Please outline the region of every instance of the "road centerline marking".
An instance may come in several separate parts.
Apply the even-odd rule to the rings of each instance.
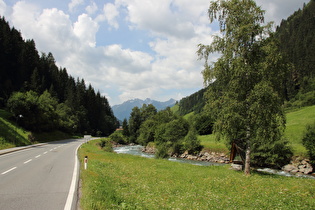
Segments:
[[[0,174],[2,174],[3,175],[10,172],[11,171],[17,168],[18,167],[14,167],[10,169]]]
[[[41,156],[42,155],[39,155],[35,156],[35,158],[37,158]]]
[[[32,161],[32,159],[30,159],[26,161],[23,163],[26,164]]]

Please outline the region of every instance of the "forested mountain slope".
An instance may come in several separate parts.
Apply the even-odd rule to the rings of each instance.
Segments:
[[[69,133],[88,133],[94,135],[108,135],[114,131],[117,125],[117,121],[106,98],[95,91],[91,84],[87,87],[83,79],[75,79],[68,74],[66,68],[58,68],[54,58],[51,53],[39,55],[33,40],[24,40],[18,30],[11,28],[3,16],[0,20],[0,108],[5,108],[14,114],[15,120],[22,126],[32,131],[37,131],[62,130]]]
[[[277,28],[276,32],[276,36],[279,40],[280,44],[280,48],[284,56],[286,56],[287,60],[293,64],[288,80],[288,100],[294,99],[297,94],[305,94],[306,92],[315,91],[315,80],[314,82],[315,74],[315,0],[311,0],[302,10],[300,9],[293,14],[285,20],[282,20],[281,24]],[[311,105],[315,103],[314,99],[310,104],[305,105]],[[314,92],[312,96],[315,96]]]

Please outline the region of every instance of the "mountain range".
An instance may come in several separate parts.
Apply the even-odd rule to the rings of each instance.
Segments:
[[[165,102],[162,102],[154,100],[148,98],[144,100],[139,99],[135,99],[129,100],[119,105],[116,105],[112,106],[112,111],[113,109],[114,114],[118,120],[122,121],[126,118],[127,119],[129,119],[132,109],[137,106],[137,107],[141,108],[143,104],[150,104],[154,105],[157,110],[162,110],[168,107],[171,107],[175,105],[176,101],[175,99],[171,99]]]

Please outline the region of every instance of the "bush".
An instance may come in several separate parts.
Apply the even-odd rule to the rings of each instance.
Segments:
[[[284,140],[286,139],[281,139],[281,140],[273,142],[274,143],[262,144],[260,145],[256,144],[252,152],[252,157],[253,161],[252,162],[254,165],[263,167],[263,166],[280,168],[285,165],[289,163],[293,155],[292,148],[288,145],[288,141]]]
[[[166,158],[170,157],[169,156],[169,145],[165,142],[161,143],[156,144],[156,149],[155,158],[161,159]]]
[[[128,144],[128,140],[126,136],[124,136],[121,130],[118,130],[114,132],[114,133],[109,136],[110,140],[119,144]]]
[[[112,152],[113,150],[112,145],[110,141],[110,139],[106,138],[102,139],[101,138],[99,145],[104,151],[108,152]]]
[[[195,130],[190,130],[186,136],[185,136],[183,144],[184,150],[188,151],[189,154],[196,154],[201,151],[202,147],[200,143],[200,141],[197,137],[197,131]]]
[[[308,155],[310,159],[312,164],[314,165],[315,163],[315,123],[311,124],[306,127],[306,131],[302,140],[302,142],[306,149],[307,149]]]

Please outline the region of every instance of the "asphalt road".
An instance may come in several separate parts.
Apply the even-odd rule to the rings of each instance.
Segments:
[[[68,140],[52,142],[47,144],[2,155],[0,155],[0,210],[5,210],[9,209],[18,210],[44,210],[75,209],[76,198],[77,170],[74,170],[78,163],[76,157],[77,148],[85,141],[81,139],[79,140]]]

